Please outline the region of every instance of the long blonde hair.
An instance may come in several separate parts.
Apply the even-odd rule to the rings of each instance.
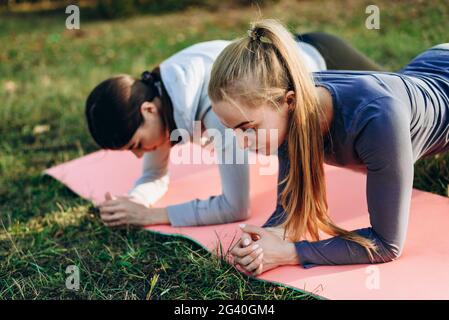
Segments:
[[[238,107],[237,100],[253,107],[259,102],[269,102],[278,109],[288,90],[296,92],[293,107],[289,112],[288,137],[289,172],[280,183],[286,183],[279,199],[287,215],[285,221],[281,224],[290,241],[298,241],[308,235],[314,240],[320,240],[319,230],[331,235],[339,236],[362,245],[367,251],[368,255],[372,258],[371,250],[378,251],[374,242],[351,231],[344,230],[334,224],[328,214],[324,168],[324,145],[320,120],[323,116],[322,111],[319,107],[313,78],[303,62],[291,33],[278,22],[271,19],[265,19],[252,24],[247,37],[240,38],[232,42],[220,53],[213,66],[208,91],[211,101],[227,101]]]

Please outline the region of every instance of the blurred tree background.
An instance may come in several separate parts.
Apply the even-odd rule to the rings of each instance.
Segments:
[[[177,11],[185,9],[189,7],[197,7],[211,9],[216,9],[225,6],[243,6],[258,5],[263,6],[272,3],[278,2],[280,0],[229,0],[225,1],[215,0],[99,0],[79,1],[57,0],[0,0],[0,7],[10,11],[49,9],[58,9],[73,4],[77,5],[84,9],[90,8],[89,15],[94,16],[112,19],[125,17],[145,13],[156,13]]]

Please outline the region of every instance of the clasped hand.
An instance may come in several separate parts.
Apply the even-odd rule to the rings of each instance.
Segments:
[[[239,241],[230,252],[234,258],[234,263],[239,266],[245,271],[255,276],[282,265],[289,264],[295,264],[296,261],[294,243],[283,240],[283,229],[277,228],[263,228],[251,225],[241,224],[240,226],[243,232]]]

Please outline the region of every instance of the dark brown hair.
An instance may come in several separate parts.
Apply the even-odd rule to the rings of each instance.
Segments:
[[[128,144],[135,132],[144,121],[144,119],[140,111],[140,106],[146,101],[153,101],[155,97],[159,96],[161,98],[162,106],[160,111],[162,123],[165,128],[171,131],[176,128],[173,118],[173,111],[170,98],[167,93],[160,77],[160,71],[157,66],[151,73],[154,79],[161,82],[162,95],[160,95],[155,85],[152,85],[146,82],[128,75],[120,75],[112,77],[103,81],[95,87],[87,97],[85,105],[85,114],[89,130],[92,137],[99,146],[104,149],[120,149]]]

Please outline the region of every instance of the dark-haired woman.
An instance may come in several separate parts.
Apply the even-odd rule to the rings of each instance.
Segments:
[[[216,40],[196,44],[177,53],[164,61],[151,72],[144,72],[140,80],[128,75],[121,75],[107,79],[96,86],[87,98],[85,113],[91,135],[101,148],[119,150],[130,150],[139,158],[143,156],[143,168],[141,177],[137,180],[127,196],[112,197],[109,193],[105,196],[105,201],[99,205],[102,220],[107,226],[167,224],[174,226],[189,226],[226,223],[247,219],[249,214],[249,177],[246,151],[237,147],[236,141],[223,143],[217,155],[224,158],[229,151],[232,156],[232,162],[219,161],[222,195],[212,195],[206,200],[195,199],[182,203],[170,205],[165,208],[156,208],[151,206],[166,193],[169,183],[168,164],[171,147],[177,143],[184,143],[186,139],[174,141],[170,137],[174,131],[182,129],[190,140],[194,133],[194,121],[201,121],[201,130],[216,129],[224,137],[225,128],[212,111],[207,91],[211,67],[215,59],[231,41]],[[310,71],[326,70],[326,64],[334,69],[379,70],[380,68],[339,38],[324,33],[310,33],[296,36],[298,49]],[[237,157],[244,158],[243,163],[236,161]]]

